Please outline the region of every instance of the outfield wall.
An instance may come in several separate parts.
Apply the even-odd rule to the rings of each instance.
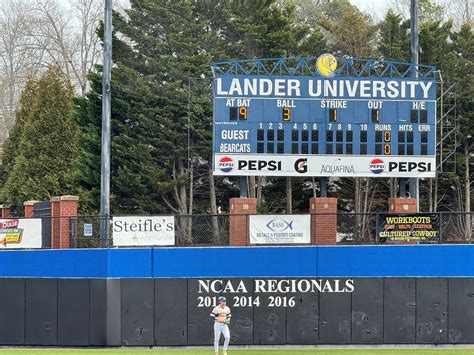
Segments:
[[[0,251],[0,287],[2,306],[0,313],[0,345],[124,346],[152,346],[210,345],[212,341],[212,322],[208,315],[218,296],[224,293],[232,310],[231,344],[251,345],[316,344],[419,344],[474,343],[474,248],[469,245],[438,245],[434,246],[293,247],[217,248],[175,248],[145,249]]]
[[[183,278],[206,277],[380,277],[474,277],[474,245],[414,245],[412,246],[344,246],[258,247],[170,248],[110,249],[89,249],[10,251],[5,250],[0,252],[0,277],[16,277],[95,278]]]

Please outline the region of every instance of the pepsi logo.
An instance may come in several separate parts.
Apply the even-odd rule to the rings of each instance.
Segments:
[[[374,159],[370,162],[369,167],[370,171],[375,174],[379,174],[383,172],[385,167],[385,164],[383,160],[379,159]]]
[[[232,171],[234,167],[234,160],[229,157],[224,157],[220,159],[218,163],[218,168],[223,172],[227,172],[225,173]]]

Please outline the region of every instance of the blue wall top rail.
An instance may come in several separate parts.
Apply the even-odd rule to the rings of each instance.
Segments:
[[[297,58],[271,58],[240,60],[217,62],[212,64],[213,75],[273,75],[304,76],[321,76],[318,71],[316,65],[317,57],[301,57]],[[412,74],[417,73],[418,78],[435,80],[436,68],[433,66],[392,61],[388,61],[375,59],[368,59],[354,58],[345,56],[343,57],[336,57],[338,65],[335,74],[336,77],[386,77],[401,78],[416,77]]]
[[[474,245],[420,245],[418,246],[336,246],[270,247],[174,248],[106,249],[0,251],[0,277],[69,278],[179,278],[262,277],[444,277],[474,277]]]

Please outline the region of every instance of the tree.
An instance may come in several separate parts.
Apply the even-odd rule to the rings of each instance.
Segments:
[[[114,38],[113,42],[114,64],[112,72],[112,118],[111,207],[112,213],[173,213],[186,215],[194,212],[193,192],[197,184],[205,184],[207,177],[196,182],[193,177],[193,170],[198,165],[208,165],[210,144],[206,146],[206,152],[201,151],[201,144],[195,141],[203,139],[209,143],[211,139],[210,120],[212,116],[210,95],[205,93],[210,93],[209,80],[211,59],[208,53],[212,46],[219,46],[220,41],[210,29],[210,24],[197,11],[197,3],[188,1],[132,1],[125,15],[114,13]],[[74,181],[84,184],[94,192],[88,194],[88,201],[92,201],[97,195],[99,188],[100,165],[94,165],[100,152],[100,74],[89,76],[92,80],[91,91],[79,103],[77,122],[86,129],[80,140],[81,156],[77,163],[78,169],[74,175]],[[190,242],[191,219],[181,218],[178,222],[178,233]],[[97,203],[92,203],[88,208],[95,209]]]
[[[203,200],[193,200],[193,194],[208,186],[211,151],[211,126],[212,108],[210,78],[210,66],[213,60],[255,55],[262,56],[293,54],[297,51],[287,44],[295,42],[310,49],[309,27],[296,25],[292,8],[279,8],[271,1],[196,2],[186,1],[143,1],[131,1],[131,9],[126,10],[126,17],[115,13],[114,58],[115,66],[112,75],[112,128],[114,136],[112,143],[112,191],[115,197],[112,207],[116,213],[140,210],[151,213],[165,209],[180,214],[192,213],[196,204],[204,209]],[[95,114],[100,87],[92,84],[93,92],[81,104],[80,123],[87,115]],[[80,124],[97,124],[97,119],[88,119]],[[84,151],[90,152],[92,148],[81,145]],[[219,187],[215,193],[219,200]]]
[[[420,49],[419,58],[419,62],[437,66],[438,69],[442,70],[445,79],[450,80],[452,67],[450,63],[450,60],[452,49],[450,42],[450,36],[452,32],[452,22],[450,21],[443,23],[439,21],[429,21],[420,24],[419,45]]]
[[[14,162],[9,170],[7,179],[1,190],[2,200],[7,203],[14,205],[21,205],[24,200],[35,199],[41,200],[68,193],[69,189],[66,179],[72,169],[72,163],[77,155],[76,139],[77,135],[77,127],[72,120],[73,108],[72,104],[73,94],[73,89],[68,79],[58,66],[52,66],[35,84],[32,81],[21,102],[32,104],[28,107],[24,106],[20,112],[25,115],[19,120],[18,135],[12,137],[19,140],[10,144],[18,144],[18,150]]]
[[[38,82],[31,77],[27,82],[25,87],[20,97],[19,108],[16,113],[15,124],[12,128],[10,134],[3,147],[3,153],[1,157],[0,172],[0,188],[5,183],[14,165],[15,161],[19,154],[20,145],[19,144],[24,132],[25,123],[31,121],[31,108],[35,100],[37,87]]]
[[[31,16],[28,14],[27,7],[24,1],[17,0],[11,1],[3,0],[0,7],[0,148],[7,137],[10,129],[13,125],[16,111],[21,91],[29,75],[34,74],[38,64],[38,59],[43,55],[42,51],[35,46],[33,40],[29,35],[32,24]]]
[[[80,94],[84,95],[87,89],[87,75],[99,61],[101,52],[99,38],[96,34],[96,30],[99,26],[103,13],[103,0],[69,0],[69,12],[60,6],[57,0],[34,0],[29,10],[34,19],[31,24],[30,37],[35,40],[36,45],[48,54],[42,58],[47,65],[52,62],[58,63],[63,69],[69,78],[76,86]]]
[[[349,11],[345,12],[338,21],[329,22],[329,28],[334,38],[333,51],[341,56],[346,55],[358,58],[369,58],[373,56],[375,44],[375,38],[377,31],[377,26],[371,23],[368,18],[355,9],[350,9]]]
[[[48,66],[54,63],[63,69],[80,94],[84,95],[88,88],[87,77],[88,72],[94,68],[100,58],[100,46],[99,39],[95,32],[102,16],[103,0],[70,0],[68,5],[69,11],[62,7],[59,0],[1,0],[0,19],[0,150],[13,124],[20,94],[24,87],[28,76],[37,76],[44,72]]]
[[[405,62],[410,62],[410,39],[409,35],[410,23],[408,20],[403,20],[401,16],[394,13],[393,10],[389,9],[385,16],[384,20],[379,24],[380,36],[378,43],[378,50],[384,60],[391,60]]]
[[[474,96],[474,33],[470,23],[464,23],[458,32],[454,33],[452,37],[454,51],[457,59],[453,61],[456,80],[459,84],[459,98],[458,102],[459,132],[460,143],[459,148],[459,152],[462,158],[460,163],[459,182],[456,187],[459,193],[458,198],[459,210],[466,212],[464,218],[460,224],[464,236],[466,240],[471,240],[473,219],[470,215],[473,183],[471,161],[474,148],[473,131],[474,133],[474,104],[472,99]]]
[[[418,5],[419,20],[421,23],[426,22],[438,21],[443,22],[444,14],[447,13],[446,7],[454,2],[453,0],[449,0],[449,2],[445,4],[439,4],[443,1],[419,0]],[[410,8],[411,0],[392,0],[392,8],[396,13],[401,15],[405,19],[410,19]]]
[[[88,77],[91,88],[84,97],[76,97],[75,102],[74,119],[79,128],[78,137],[78,148],[79,152],[76,161],[73,162],[73,170],[69,177],[72,188],[72,192],[79,196],[81,202],[79,205],[80,212],[90,215],[99,212],[100,190],[101,143],[101,112],[102,108],[101,91],[102,79],[100,74],[96,72],[91,72]]]

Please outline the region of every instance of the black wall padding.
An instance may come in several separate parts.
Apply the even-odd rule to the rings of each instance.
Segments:
[[[448,283],[447,278],[418,278],[416,289],[416,342],[434,344],[443,343],[447,343],[447,323],[448,317],[447,313],[448,291]]]
[[[395,343],[415,343],[415,321],[416,299],[415,301],[416,281],[414,278],[385,278],[384,283],[384,343],[388,344]]]
[[[106,346],[106,308],[107,304],[106,301],[107,281],[104,279],[90,279],[90,308],[89,312],[90,326],[90,345],[97,346]]]
[[[26,279],[26,328],[25,343],[28,345],[57,345],[57,308],[58,304],[57,293],[57,279]]]
[[[154,279],[122,279],[121,295],[122,299],[121,308],[121,314],[122,344],[129,346],[154,346]]]
[[[278,278],[198,279],[43,279],[0,278],[0,290],[2,294],[2,306],[0,312],[0,346],[20,345],[35,346],[154,346],[177,346],[212,345],[214,321],[209,316],[221,294],[226,295],[232,314],[231,331],[231,345],[338,344],[442,344],[449,343],[474,344],[474,278],[423,278],[354,278],[354,292],[337,292],[335,279],[328,279],[334,292],[288,292],[284,282],[278,293],[277,283],[285,279]],[[345,285],[345,279],[340,279],[340,285]]]
[[[287,313],[287,344],[318,344],[319,322],[319,295],[317,289],[316,292],[300,293],[288,293],[287,296],[290,301],[292,297],[294,297],[295,305],[294,307],[289,307],[286,309]]]
[[[1,304],[0,311],[0,345],[22,345],[25,341],[25,279],[0,279]]]
[[[85,279],[58,279],[58,344],[69,346],[85,346],[90,345],[89,337],[90,329],[89,310],[90,306],[89,299],[90,292],[89,287],[89,280]]]
[[[155,279],[155,345],[164,346],[170,346],[187,345],[187,309],[183,306],[187,304],[187,279]]]
[[[106,344],[109,346],[117,346],[122,345],[122,294],[122,279],[107,279],[106,282],[107,291],[106,296]]]
[[[254,330],[253,323],[253,306],[257,301],[254,294],[253,279],[226,279],[225,282],[229,281],[233,286],[235,291],[240,287],[240,292],[226,292],[227,304],[231,310],[231,323],[229,327],[231,336],[231,343],[237,345],[249,345],[253,344],[253,334]],[[247,291],[246,294],[243,290]],[[222,336],[221,343],[223,340]]]
[[[254,296],[258,296],[260,301],[260,307],[254,307],[254,345],[275,345],[286,344],[286,308],[282,307],[276,307],[277,302],[281,302],[286,293],[274,292],[270,293],[266,292],[254,292]],[[267,282],[277,282],[279,279],[272,279]]]
[[[319,296],[320,305],[319,330],[319,343],[324,344],[343,344],[351,342],[351,293],[335,293],[321,292]]]
[[[448,339],[449,343],[474,343],[474,278],[449,278],[448,299],[449,299],[448,318],[448,324],[449,328]]]
[[[213,333],[213,328],[214,322],[209,315],[214,307],[217,303],[217,297],[221,294],[210,292],[208,293],[199,283],[198,279],[188,279],[188,293],[187,297],[188,303],[188,345],[209,345],[213,343],[214,336]],[[210,279],[200,279],[204,282]]]
[[[383,343],[383,300],[384,284],[382,278],[360,278],[355,281],[356,286],[352,294],[352,343]]]

